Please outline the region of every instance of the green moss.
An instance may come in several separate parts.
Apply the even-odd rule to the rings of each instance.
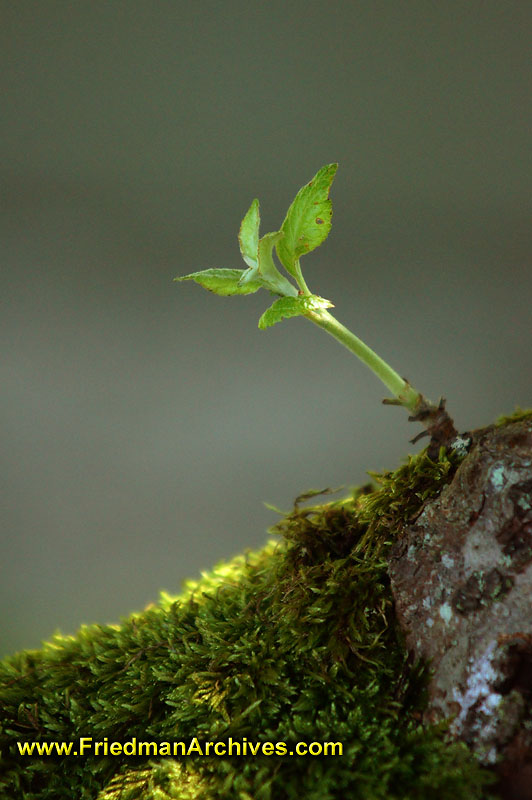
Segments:
[[[515,410],[511,415],[502,415],[496,419],[495,425],[499,427],[508,424],[515,422],[532,418],[532,409],[526,409],[524,410],[517,406]]]
[[[396,472],[374,477],[376,484],[353,491],[346,499],[308,508],[297,505],[272,528],[273,539],[260,551],[243,555],[188,584],[180,597],[163,596],[159,604],[114,626],[85,626],[73,637],[57,636],[40,650],[19,653],[0,664],[0,746],[3,756],[0,797],[28,800],[133,800],[204,800],[335,799],[472,800],[483,798],[491,777],[481,770],[464,745],[447,742],[444,728],[420,725],[424,678],[423,667],[409,664],[395,626],[386,563],[387,550],[404,524],[412,520],[425,500],[438,494],[453,476],[459,458],[442,453],[436,463],[423,454],[412,458]],[[145,759],[138,757],[20,757],[15,742],[77,740],[82,735],[101,741],[141,741],[238,740],[282,742],[343,742],[343,756],[223,756]]]

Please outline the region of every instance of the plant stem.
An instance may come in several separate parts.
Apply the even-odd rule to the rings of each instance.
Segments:
[[[304,279],[301,269],[299,259],[294,263],[295,274],[296,280],[298,284],[300,289],[304,292],[305,295],[312,295]]]
[[[417,412],[424,401],[423,396],[415,389],[370,348],[326,310],[308,312],[305,316],[335,338],[355,355],[374,372],[387,387],[401,405],[413,413]]]

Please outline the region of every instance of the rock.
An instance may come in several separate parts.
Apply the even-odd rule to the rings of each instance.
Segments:
[[[398,620],[414,658],[429,661],[432,671],[425,721],[432,722],[452,717],[450,733],[470,746],[483,765],[492,765],[499,777],[501,797],[523,800],[532,797],[532,536],[532,418],[524,419],[503,426],[487,428],[472,435],[472,446],[450,483],[436,499],[427,503],[416,520],[392,549],[389,570]]]

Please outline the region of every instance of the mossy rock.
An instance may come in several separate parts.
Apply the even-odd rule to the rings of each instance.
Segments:
[[[24,800],[204,800],[235,799],[376,800],[476,800],[488,798],[492,775],[478,764],[465,745],[449,739],[444,725],[429,727],[421,723],[427,667],[409,662],[395,621],[386,557],[398,534],[453,477],[461,456],[443,451],[435,462],[422,452],[393,473],[373,476],[375,483],[354,491],[345,499],[305,508],[312,495],[299,498],[292,510],[271,530],[275,537],[260,551],[242,555],[187,584],[181,597],[163,596],[158,603],[116,625],[83,627],[74,637],[57,636],[40,650],[21,652],[0,664],[0,746],[3,758],[0,779],[0,797]],[[33,757],[18,755],[18,745],[27,742],[77,741],[83,736],[99,742],[190,742],[195,736],[204,748],[207,741],[285,742],[290,752],[297,742],[342,742],[343,755],[220,755],[172,757],[107,756]]]

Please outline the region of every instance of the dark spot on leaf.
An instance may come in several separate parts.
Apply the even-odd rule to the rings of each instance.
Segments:
[[[324,220],[318,217],[317,217],[315,221],[318,224],[324,224]]]

